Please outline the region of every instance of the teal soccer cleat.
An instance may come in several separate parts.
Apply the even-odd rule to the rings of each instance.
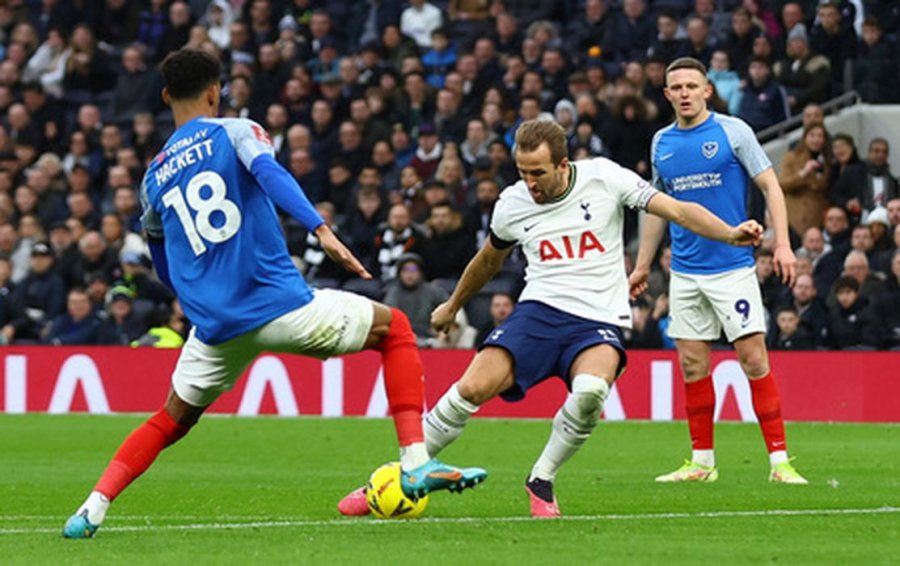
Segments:
[[[87,515],[87,508],[80,513],[73,515],[67,520],[62,533],[64,538],[74,539],[91,538],[99,527],[99,525],[95,525],[89,522]]]
[[[488,473],[482,468],[459,468],[445,464],[435,459],[431,459],[423,465],[412,470],[402,472],[401,481],[403,492],[409,497],[418,498],[438,490],[448,490],[452,492],[459,492],[465,489],[473,487],[486,479]]]

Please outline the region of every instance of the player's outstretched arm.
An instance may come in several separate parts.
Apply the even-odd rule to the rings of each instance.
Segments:
[[[327,225],[323,223],[314,232],[327,255],[334,261],[342,266],[347,270],[356,274],[363,279],[372,279],[372,276],[362,264],[342,242],[337,237]]]
[[[761,225],[753,220],[748,220],[735,227],[729,225],[700,205],[695,203],[679,201],[663,193],[654,196],[647,205],[648,212],[678,224],[704,237],[738,246],[746,246],[758,244],[761,239],[763,230]]]
[[[500,271],[504,261],[513,248],[499,249],[488,238],[483,246],[467,265],[450,298],[432,311],[431,320],[432,327],[439,332],[449,331],[455,322],[456,315],[459,310]]]
[[[773,262],[776,273],[780,275],[784,284],[792,287],[796,278],[795,269],[796,259],[790,245],[786,205],[782,189],[773,169],[770,167],[752,179],[764,194],[775,234],[775,248],[773,254]]]
[[[667,227],[667,220],[652,214],[647,214],[644,218],[638,254],[633,271],[629,276],[630,295],[633,300],[646,290],[652,262]]]

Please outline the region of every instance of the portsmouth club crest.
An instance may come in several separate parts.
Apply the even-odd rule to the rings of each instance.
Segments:
[[[718,142],[714,141],[708,141],[703,143],[702,148],[702,152],[705,158],[711,159],[717,154],[719,147]]]

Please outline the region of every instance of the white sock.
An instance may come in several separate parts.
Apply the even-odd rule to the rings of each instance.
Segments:
[[[75,514],[80,514],[83,510],[87,509],[87,518],[90,523],[94,525],[100,525],[104,519],[111,502],[103,495],[97,491],[93,491]]]
[[[710,449],[706,449],[702,450],[692,450],[692,461],[699,464],[709,467],[715,467],[715,461],[714,450]]]
[[[423,442],[416,442],[400,448],[400,455],[401,469],[407,471],[418,467],[428,462],[429,458],[425,443]]]
[[[775,451],[769,454],[770,464],[773,467],[779,464],[790,461],[787,452],[783,450]]]
[[[552,482],[562,464],[578,451],[590,435],[598,420],[605,400],[609,393],[609,385],[605,379],[587,374],[579,374],[572,379],[572,390],[562,407],[558,410],[554,418],[550,437],[542,453],[533,468],[528,481],[538,478]]]
[[[424,416],[423,427],[428,454],[432,457],[436,456],[440,451],[455,440],[462,432],[469,417],[477,411],[479,407],[465,399],[460,395],[456,384],[454,383],[431,410]]]

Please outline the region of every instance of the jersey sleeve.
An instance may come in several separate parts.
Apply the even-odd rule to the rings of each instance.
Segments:
[[[490,231],[492,243],[497,247],[503,248],[512,246],[518,240],[509,228],[509,207],[510,203],[509,199],[503,199],[503,193],[496,204],[491,218]]]
[[[651,184],[659,191],[665,192],[665,185],[658,171],[656,164],[656,153],[658,145],[662,132],[658,131],[653,137],[651,145],[650,155],[651,157]]]
[[[619,201],[631,208],[645,209],[651,198],[659,192],[647,181],[631,170],[609,161],[611,168],[605,175],[607,184],[616,195]]]
[[[253,162],[259,155],[264,154],[274,157],[275,153],[270,137],[264,128],[256,122],[246,119],[233,119],[224,121],[223,125],[239,159],[245,167],[249,171]]]
[[[149,200],[147,192],[146,178],[141,184],[140,193],[140,200],[142,208],[141,225],[149,237],[156,239],[163,239],[163,227],[161,219],[158,214],[153,208]]]
[[[773,165],[759,143],[752,129],[744,121],[734,118],[722,120],[721,124],[736,157],[752,179]]]

